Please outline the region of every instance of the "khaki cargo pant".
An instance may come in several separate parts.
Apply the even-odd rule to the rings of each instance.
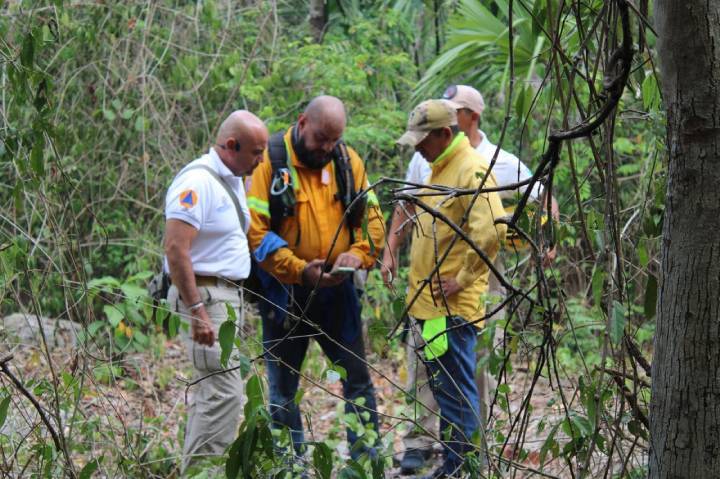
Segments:
[[[185,471],[196,457],[222,455],[227,447],[236,439],[244,402],[243,385],[238,369],[208,377],[192,387],[187,409],[188,414],[183,449],[181,472]],[[199,290],[213,324],[216,336],[216,343],[211,347],[196,343],[190,337],[190,330],[182,330],[181,334],[194,369],[193,380],[223,369],[220,364],[220,349],[217,338],[220,325],[228,319],[227,302],[234,308],[238,319],[238,331],[242,326],[244,318],[242,302],[238,288],[229,286],[200,286]],[[171,286],[168,296],[168,304],[188,322],[191,315],[181,300],[176,287]],[[236,366],[237,362],[230,358],[228,367]]]
[[[439,437],[439,408],[430,388],[426,368],[415,349],[422,341],[419,331],[412,327],[407,336],[406,357],[408,375],[406,389],[407,393],[414,395],[416,399],[411,412],[411,417],[415,422],[403,438],[404,450],[415,449],[431,449],[437,442],[435,438]],[[489,374],[486,367],[478,367],[476,373],[476,382],[481,403],[480,407],[483,428],[489,417],[490,400],[497,386],[497,382],[493,376]],[[505,290],[497,281],[494,275],[490,272],[489,287],[489,295],[505,298]],[[494,314],[487,322],[490,326],[495,321],[506,318],[504,309]],[[501,341],[503,331],[499,327],[495,332],[495,342]],[[504,265],[498,259],[495,264],[501,273],[504,272]],[[478,354],[478,361],[488,352],[481,350]],[[488,310],[497,306],[487,306]]]

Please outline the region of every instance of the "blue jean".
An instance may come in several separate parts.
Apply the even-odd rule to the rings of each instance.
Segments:
[[[445,460],[443,467],[446,474],[450,475],[457,472],[464,462],[463,455],[475,449],[472,440],[480,425],[480,403],[478,390],[475,378],[477,329],[459,316],[447,316],[447,329],[458,327],[448,331],[448,349],[443,355],[432,360],[423,359],[428,374],[430,387],[440,410],[440,433],[443,443]],[[417,321],[418,331],[423,327],[424,321]],[[445,432],[450,427],[450,437],[446,438]],[[417,344],[425,344],[422,338]]]
[[[260,300],[260,312],[262,317],[264,354],[269,383],[270,411],[275,427],[288,427],[297,454],[301,454],[303,450],[304,436],[299,407],[295,402],[300,377],[299,372],[307,351],[310,337],[314,337],[329,360],[345,369],[347,376],[342,382],[346,413],[358,413],[365,426],[372,425],[375,431],[379,432],[375,392],[365,360],[365,351],[363,338],[360,332],[360,307],[354,287],[347,282],[335,287],[320,289],[307,308],[302,320],[287,318],[278,318],[270,313],[270,308]],[[306,308],[310,291],[306,288],[294,286],[293,296],[295,305],[289,309],[298,316],[300,310]],[[369,449],[362,444],[358,444],[358,436],[348,427],[347,434],[351,455],[355,459]],[[360,398],[365,398],[362,406],[354,404]]]

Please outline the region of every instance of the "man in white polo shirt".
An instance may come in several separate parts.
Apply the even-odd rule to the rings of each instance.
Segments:
[[[451,85],[442,96],[456,109],[458,127],[468,138],[471,144],[489,163],[497,152],[497,159],[491,170],[499,188],[529,179],[533,173],[516,156],[492,144],[485,133],[479,129],[480,117],[485,107],[483,96],[475,88],[464,85]],[[413,335],[409,333],[406,354],[408,369],[408,392],[414,395],[418,403],[415,420],[420,427],[414,428],[403,438],[405,453],[401,461],[401,473],[411,475],[421,468],[432,453],[432,446],[435,441],[430,433],[435,433],[438,428],[438,416],[430,410],[437,412],[438,406],[430,389],[425,368],[418,364]],[[407,205],[395,207],[384,253],[381,271],[386,285],[397,275],[398,252],[412,226],[407,215],[414,215],[414,206]],[[431,175],[431,166],[420,153],[415,152],[407,169],[406,181],[417,184],[425,184]],[[494,381],[484,370],[479,370],[476,377],[481,401],[482,416],[487,419],[490,396]],[[503,298],[506,292],[494,275],[490,274],[488,292],[491,298]],[[525,188],[497,192],[506,206],[525,192]],[[530,194],[531,199],[537,201],[541,200],[542,186],[536,183]],[[545,251],[544,260],[546,264],[555,258],[555,248]],[[495,264],[499,271],[504,271],[503,259],[498,255]],[[552,198],[552,216],[557,220],[558,213],[556,201]],[[502,309],[490,319],[497,320],[505,318]],[[488,304],[487,311],[495,307]]]
[[[239,110],[229,115],[220,126],[215,143],[206,154],[190,163],[178,173],[168,190],[165,209],[166,223],[165,240],[166,268],[173,280],[167,299],[172,308],[190,323],[190,333],[184,337],[196,379],[221,370],[219,346],[217,340],[219,326],[228,318],[227,303],[235,309],[237,318],[242,318],[242,282],[250,273],[251,263],[246,235],[250,221],[242,177],[250,174],[261,161],[268,142],[268,132],[263,122],[249,111]],[[239,374],[236,370],[207,377],[197,384],[189,402],[182,462],[182,471],[198,456],[220,455],[235,438],[241,414],[243,387]]]

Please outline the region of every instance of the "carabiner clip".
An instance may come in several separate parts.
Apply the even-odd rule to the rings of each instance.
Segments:
[[[287,190],[291,183],[290,176],[290,171],[286,168],[280,168],[275,175],[271,184],[270,190],[270,194],[274,196],[281,195]]]

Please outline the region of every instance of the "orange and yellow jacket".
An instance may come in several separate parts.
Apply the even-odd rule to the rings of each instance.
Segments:
[[[286,149],[290,157],[290,167],[296,198],[295,215],[283,219],[277,232],[289,245],[277,250],[260,263],[263,269],[285,284],[300,284],[303,270],[308,262],[315,259],[326,259],[331,266],[340,253],[349,252],[361,259],[363,268],[372,267],[383,245],[385,234],[383,217],[375,194],[371,190],[367,196],[367,232],[373,244],[372,249],[362,227],[354,231],[355,242],[351,244],[351,237],[349,229],[343,218],[344,211],[341,200],[336,198],[337,188],[334,162],[330,162],[322,170],[309,168],[297,159],[290,140],[291,128],[284,135]],[[251,251],[255,251],[271,228],[269,202],[272,168],[267,149],[263,160],[253,173],[248,191],[248,204],[251,215],[251,223],[248,238]],[[363,162],[355,151],[347,147],[357,193],[363,190],[369,185]]]

